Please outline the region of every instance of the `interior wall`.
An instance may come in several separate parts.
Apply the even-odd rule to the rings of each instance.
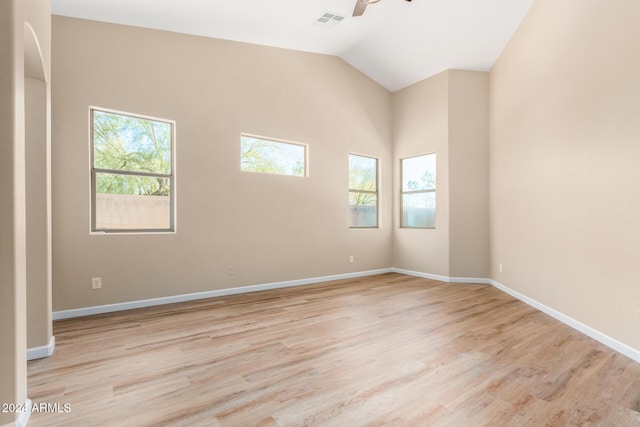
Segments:
[[[489,148],[489,74],[485,72],[450,70],[449,76],[448,121],[449,149],[449,164],[450,266],[449,276],[467,278],[489,278]]]
[[[26,234],[27,298],[27,344],[30,349],[48,347],[48,352],[30,353],[29,358],[40,357],[53,350],[52,327],[51,230],[51,175],[50,171],[51,129],[50,101],[51,85],[50,79],[51,73],[51,26],[50,5],[48,0],[32,0],[23,3],[25,17],[24,34],[24,95],[26,191]]]
[[[26,172],[25,157],[26,153],[25,138],[25,76],[32,73],[30,58],[35,57],[29,46],[25,47],[25,24],[29,24],[36,37],[44,45],[40,73],[48,66],[48,46],[50,34],[47,22],[50,18],[50,6],[47,0],[8,0],[0,3],[0,197],[3,201],[0,205],[0,300],[0,335],[2,342],[0,349],[0,402],[24,404],[27,397],[26,351],[27,345],[27,302],[26,281],[27,265]],[[0,425],[14,425],[20,413],[0,412]],[[46,153],[46,139],[42,150]]]
[[[490,79],[491,272],[495,280],[636,349],[640,349],[640,308],[640,289],[638,285],[640,249],[640,169],[637,162],[640,157],[640,54],[636,41],[640,39],[640,2],[625,0],[600,1],[596,0],[537,0],[492,70]]]
[[[395,232],[393,242],[393,267],[436,275],[449,276],[449,151],[448,147],[449,129],[448,121],[449,83],[449,72],[443,72],[437,75],[394,93],[392,106],[394,154],[394,212],[398,213],[394,218]],[[401,159],[436,152],[436,220],[435,229],[418,229],[400,228]]]
[[[23,403],[26,399],[26,295],[25,269],[24,164],[23,87],[24,65],[22,47],[22,31],[23,13],[20,0],[8,0],[0,3],[0,197],[3,201],[0,205],[0,334],[2,341],[0,351],[0,402]],[[16,420],[17,414],[0,411],[0,426],[8,425]]]
[[[47,81],[25,77],[25,110],[26,190],[26,206],[27,290],[27,347],[32,348],[48,345],[52,335],[51,304],[51,281],[49,267],[50,260],[49,219],[50,212],[47,194],[49,169],[47,151]]]
[[[391,93],[335,57],[90,21],[53,16],[53,86],[54,310],[59,310],[257,284],[385,268],[391,266],[391,199],[383,195],[391,193]],[[90,235],[89,105],[176,120],[177,234],[135,235]],[[284,139],[309,144],[309,178],[301,178],[240,172],[240,132]],[[352,152],[381,158],[381,225],[379,229],[348,230],[348,154]],[[102,290],[91,290],[91,277],[102,277]],[[235,266],[235,275],[226,274],[230,265]]]
[[[37,38],[40,47],[41,59],[41,63],[47,76],[50,77],[51,63],[51,0],[22,0],[22,7],[25,20],[32,28]]]
[[[487,278],[489,273],[488,142],[488,72],[448,70],[395,93],[393,97],[394,184],[394,212],[399,212],[394,221],[393,262],[394,267],[426,274],[460,278]],[[401,176],[401,159],[427,153],[436,153],[436,229],[410,229],[400,228]]]

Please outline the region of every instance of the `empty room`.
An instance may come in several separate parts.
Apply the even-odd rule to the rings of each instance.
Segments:
[[[640,2],[633,0],[362,0],[293,1],[2,0],[0,12],[0,426],[640,426]]]

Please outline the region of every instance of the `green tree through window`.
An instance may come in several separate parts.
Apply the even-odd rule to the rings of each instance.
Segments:
[[[156,121],[100,111],[94,111],[94,167],[107,170],[116,171],[145,172],[166,175],[171,173],[171,123]],[[98,181],[98,193],[115,194],[169,195],[169,183],[166,177],[155,177],[132,175],[103,174]]]
[[[349,159],[349,226],[353,228],[370,228],[377,227],[378,223],[377,207],[378,205],[378,194],[377,159],[368,157],[350,154]]]
[[[241,135],[241,171],[268,173],[296,176],[306,176],[306,171],[305,163],[306,155],[306,146],[301,144],[288,143],[245,135]]]
[[[430,154],[419,156],[401,159],[402,186],[401,209],[401,227],[412,228],[435,228],[436,186],[436,154]]]
[[[140,229],[172,229],[172,183],[173,179],[172,154],[173,122],[171,122],[94,109],[90,112],[92,116],[92,153],[93,157],[92,180],[93,195],[92,230],[97,231]],[[140,196],[132,198],[123,196]]]

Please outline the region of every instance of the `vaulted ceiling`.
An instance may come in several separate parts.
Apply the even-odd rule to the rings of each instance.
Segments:
[[[338,56],[391,91],[396,91],[447,69],[489,70],[530,8],[534,0],[414,0],[410,2],[402,0],[384,0],[368,6],[362,17],[351,17],[356,0],[60,0],[52,0],[52,10],[54,14],[245,42]],[[329,20],[328,24],[317,21],[327,13],[346,17]]]

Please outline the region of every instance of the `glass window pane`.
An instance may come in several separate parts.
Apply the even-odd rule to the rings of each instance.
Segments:
[[[353,190],[377,191],[377,159],[373,158],[355,155],[349,155],[349,188]]]
[[[101,111],[93,110],[93,131],[94,167],[104,169],[134,171],[138,171],[167,174],[171,174],[171,144],[172,132],[170,123],[134,117]]]
[[[369,193],[349,192],[349,207],[350,227],[377,227],[377,195]]]
[[[428,192],[424,193],[402,194],[402,227],[431,228],[435,228],[435,208],[436,204],[435,197],[435,192]]]
[[[159,229],[167,229],[171,228],[170,207],[170,182],[168,178],[97,173],[96,178],[97,189],[95,202],[96,230]]]
[[[436,158],[435,154],[430,154],[404,159],[402,161],[402,191],[432,190],[436,188]]]
[[[280,174],[296,176],[305,176],[305,150],[306,146],[261,139],[242,135],[241,140],[241,170],[244,171]]]

